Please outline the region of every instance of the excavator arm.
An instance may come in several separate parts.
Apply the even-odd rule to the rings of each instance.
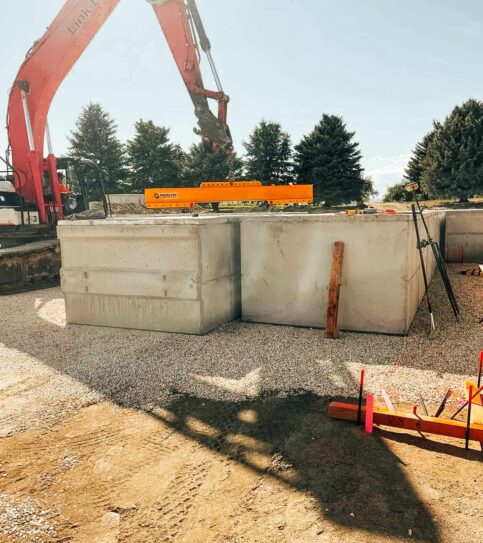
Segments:
[[[68,0],[42,37],[34,43],[20,69],[11,90],[8,104],[7,127],[16,191],[28,204],[36,204],[41,222],[49,222],[49,216],[63,218],[60,188],[57,176],[56,159],[51,147],[47,121],[48,112],[53,98],[59,86],[77,60],[121,0]],[[196,33],[200,34],[200,40],[203,48],[208,44],[206,51],[212,66],[210,48],[194,0],[148,0],[153,7],[194,105],[199,127],[198,134],[212,141],[215,147],[231,148],[232,142],[229,130],[226,124],[226,109],[228,98],[223,92],[217,74],[215,80],[219,86],[217,92],[204,90],[200,67],[200,61]],[[208,105],[208,98],[218,101],[218,117],[214,116]],[[44,137],[47,136],[48,154],[44,159]]]
[[[232,140],[229,129],[226,123],[227,117],[227,106],[229,98],[223,91],[211,54],[211,45],[206,35],[203,24],[194,0],[147,0],[153,7],[182,77],[195,107],[195,114],[198,120],[199,129],[195,132],[214,143],[214,147],[232,149]],[[198,40],[202,50],[206,53],[214,78],[218,91],[207,90],[204,86],[200,68],[200,62]],[[212,99],[218,101],[218,117],[214,115],[209,108],[208,99]]]

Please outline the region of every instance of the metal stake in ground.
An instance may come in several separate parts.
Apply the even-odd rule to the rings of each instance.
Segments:
[[[450,420],[452,420],[469,404],[476,396],[482,392],[483,388],[483,386],[480,386],[473,395],[469,394],[469,400],[465,401],[450,418]]]
[[[438,417],[441,415],[445,408],[447,402],[452,393],[451,388],[449,388],[446,393],[443,399],[434,416],[434,417]]]
[[[417,220],[416,209],[413,203],[411,207],[416,236],[417,240],[417,248],[419,252],[422,273],[424,282],[425,290],[425,297],[429,315],[430,317],[430,332],[429,337],[431,338],[435,330],[435,323],[432,308],[429,297],[428,288],[428,283],[425,264],[424,262],[423,247],[421,244],[419,229]]]
[[[430,415],[429,414],[424,400],[421,394],[419,395],[421,403],[426,416]]]
[[[456,319],[458,322],[459,307],[448,274],[445,262],[438,243],[432,239],[430,232],[428,227],[416,193],[419,187],[418,183],[409,183],[406,187],[407,192],[412,192],[415,203],[428,239],[419,241],[424,249],[427,245],[431,246],[432,251],[441,277],[451,306]]]
[[[479,364],[478,377],[477,384],[478,388],[480,388],[482,375],[483,367],[483,351],[480,352],[479,360]]]
[[[473,393],[473,386],[469,386],[469,397],[468,408],[467,421],[466,428],[465,445],[465,449],[468,450],[469,448],[470,429],[471,419],[471,412]]]
[[[363,393],[364,385],[365,369],[362,369],[361,372],[360,380],[359,393],[358,405],[357,418],[357,425],[361,425],[362,415],[362,409]]]

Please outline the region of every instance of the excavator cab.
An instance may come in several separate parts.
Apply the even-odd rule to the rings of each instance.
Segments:
[[[87,214],[91,218],[103,218],[108,216],[111,212],[109,200],[105,190],[105,184],[108,179],[108,174],[93,161],[86,159],[76,159],[69,157],[57,158],[57,169],[64,217],[74,218],[82,214],[79,218]],[[1,227],[17,227],[16,230],[21,230],[25,227],[33,228],[40,227],[39,214],[35,205],[26,203],[14,187],[14,177],[11,169],[0,171],[0,244],[5,230]],[[45,227],[55,228],[58,216],[49,207],[48,222]],[[46,202],[52,201],[52,194],[49,190],[50,181],[44,178],[44,198]],[[97,204],[101,204],[101,208]]]
[[[93,161],[86,159],[76,159],[69,157],[57,158],[57,166],[59,181],[61,187],[62,205],[65,217],[82,214],[92,209],[91,203],[98,202],[102,205],[103,212],[106,218],[111,212],[109,200],[105,190],[105,185],[108,178],[108,173]]]
[[[56,239],[57,214],[48,207],[48,222],[42,224],[35,205],[27,203],[14,189],[15,174],[11,167],[0,172],[0,295],[53,286],[58,284],[61,264],[59,243]],[[64,157],[57,159],[56,163],[61,195],[64,219],[102,219],[110,213],[109,201],[104,189],[108,174],[95,163],[89,160]],[[48,189],[50,181],[47,177],[44,181],[44,196],[46,204],[52,203],[52,193]],[[93,204],[100,203],[102,208]]]

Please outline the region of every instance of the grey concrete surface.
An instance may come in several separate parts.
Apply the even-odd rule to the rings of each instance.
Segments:
[[[445,241],[445,257],[448,262],[460,262],[483,263],[483,209],[468,210],[451,210],[446,212]]]
[[[328,287],[332,256],[332,249],[334,241],[343,241],[345,245],[339,313],[339,325],[342,330],[399,334],[407,333],[424,293],[424,288],[420,267],[412,218],[408,212],[395,215],[355,215],[333,214],[319,215],[281,214],[248,217],[241,222],[242,302],[242,318],[246,321],[314,327],[325,327]],[[424,213],[433,239],[439,240],[444,214],[440,212]],[[431,278],[434,268],[433,258],[428,247],[425,251],[425,259]]]
[[[110,219],[103,221],[62,221],[58,227],[58,235],[61,242],[62,255],[61,285],[65,297],[67,322],[71,323],[197,334],[203,334],[240,316],[240,270],[239,223],[223,217],[193,218],[184,216],[165,218]]]
[[[100,221],[61,222],[58,231],[62,246],[62,287],[66,301],[67,322],[173,332],[203,334],[241,315],[247,321],[324,328],[333,241],[344,241],[346,245],[339,317],[339,323],[342,330],[399,334],[407,333],[424,293],[424,289],[411,214],[405,213],[394,215],[364,215],[287,213],[188,216],[184,215],[122,217]],[[433,239],[439,240],[444,212],[425,212]],[[434,268],[434,258],[427,247],[424,258],[431,278]]]

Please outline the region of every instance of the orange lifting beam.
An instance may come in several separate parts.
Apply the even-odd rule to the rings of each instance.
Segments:
[[[308,203],[313,202],[313,185],[287,185],[263,186],[260,181],[228,181],[224,182],[203,182],[198,188],[173,188],[145,189],[145,204],[147,208],[165,208],[172,207],[181,208],[192,207],[196,204],[207,203],[261,201],[267,201],[270,205],[277,204]]]

